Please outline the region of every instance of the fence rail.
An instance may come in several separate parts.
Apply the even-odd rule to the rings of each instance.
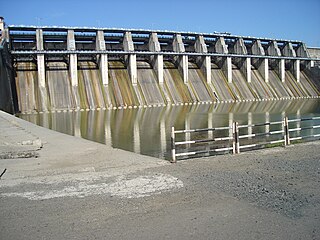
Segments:
[[[261,148],[277,144],[290,145],[291,141],[294,141],[311,138],[320,138],[320,132],[316,134],[307,134],[301,135],[301,131],[309,130],[320,129],[320,121],[316,126],[313,121],[320,120],[320,117],[313,117],[297,119],[289,119],[286,117],[281,121],[268,122],[255,124],[239,125],[238,122],[234,122],[229,126],[223,127],[196,129],[176,130],[172,126],[171,135],[172,157],[171,162],[176,162],[178,157],[188,157],[200,154],[206,154],[224,152],[232,152],[234,154],[238,154],[242,150],[256,148]],[[179,134],[203,133],[204,132],[211,132],[212,136],[201,139],[188,140],[182,141],[176,141],[176,135]],[[204,150],[192,150],[191,145],[195,145],[199,144],[208,144]],[[263,132],[251,132],[253,128],[266,126],[266,130]],[[222,131],[229,130],[229,132],[223,136],[214,136],[218,131]],[[186,146],[185,152],[177,152],[177,147]],[[301,122],[310,122],[308,126],[301,127]],[[247,134],[240,134],[240,130],[247,129]],[[270,130],[270,126],[275,126],[279,130]],[[221,146],[209,146],[214,143],[217,143]],[[290,136],[290,134],[297,135],[299,136]],[[295,127],[289,125],[296,124]],[[255,141],[253,142],[248,142],[248,140]],[[263,141],[260,138],[265,137]],[[272,137],[275,139],[267,139]],[[249,133],[249,127],[251,130]],[[230,146],[225,146],[227,144]]]

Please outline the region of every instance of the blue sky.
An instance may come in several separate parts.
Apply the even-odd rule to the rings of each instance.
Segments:
[[[0,14],[4,17],[7,24],[26,25],[40,25],[78,26],[114,27],[131,28],[137,28],[202,32],[230,32],[236,35],[287,39],[304,41],[309,46],[320,47],[320,0],[268,0],[264,1],[254,0],[222,0],[218,1],[212,0],[163,0],[159,1],[153,0],[104,0],[91,1],[55,0],[51,1],[43,0],[2,0]]]

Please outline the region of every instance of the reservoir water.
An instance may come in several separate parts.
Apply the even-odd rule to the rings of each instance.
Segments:
[[[259,123],[282,120],[286,116],[290,118],[300,118],[314,116],[320,116],[320,99],[304,99],[302,100],[287,100],[246,102],[203,104],[154,107],[111,110],[69,111],[54,112],[37,114],[21,114],[19,117],[35,124],[63,133],[83,138],[100,143],[109,145],[113,147],[159,158],[166,159],[170,159],[171,150],[170,135],[172,125],[177,129],[189,129],[228,126],[233,121],[237,121],[241,124],[253,123]],[[313,129],[315,135],[317,130],[320,134],[319,129]]]

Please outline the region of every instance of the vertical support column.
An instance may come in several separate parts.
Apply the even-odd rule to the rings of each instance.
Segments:
[[[179,71],[182,75],[183,80],[185,84],[188,83],[188,57],[187,55],[184,55],[180,56],[174,57],[176,62],[177,62]],[[185,51],[184,43],[183,43],[181,34],[175,34],[173,41],[173,51],[175,52],[184,53]]]
[[[108,58],[107,54],[101,54],[98,56],[99,68],[101,73],[102,81],[104,86],[108,85]],[[106,49],[104,36],[104,32],[100,30],[98,32],[97,30],[96,41],[96,50],[99,51],[105,51]]]
[[[252,65],[254,65],[258,70],[260,74],[261,74],[267,84],[269,81],[269,63],[268,59],[264,58],[265,59],[258,58],[260,59],[256,59],[252,60]],[[253,55],[257,55],[264,56],[266,55],[263,47],[260,40],[255,40],[251,48],[251,51]]]
[[[201,56],[197,57],[197,63],[200,68],[204,74],[207,83],[210,84],[211,84],[211,60],[210,56]],[[202,53],[208,53],[207,46],[202,35],[198,35],[196,40],[195,42],[194,49],[195,47],[195,52]]]
[[[232,83],[232,62],[231,57],[227,57],[224,62],[222,68],[222,69],[226,76],[229,83]]]
[[[76,109],[80,109],[80,97],[78,91],[78,81],[77,62],[77,56],[75,53],[71,53],[70,55],[69,53],[69,73],[71,81],[72,88],[75,101],[75,105]],[[67,48],[69,51],[73,51],[76,50],[76,46],[75,39],[74,30],[68,30],[67,35]]]
[[[72,85],[73,87],[78,86],[78,82],[77,65],[77,55],[71,53],[69,57],[69,65],[70,63],[69,69],[71,80]],[[76,48],[74,30],[68,30],[67,37],[67,48],[69,51],[73,51],[77,49]]]
[[[246,58],[245,61],[244,65],[242,67],[242,72],[244,72],[248,83],[252,82],[251,81],[251,58]]]
[[[221,57],[220,63],[220,67],[221,67],[223,72],[229,83],[232,83],[232,64],[231,57]],[[216,42],[215,45],[215,49],[216,53],[228,54],[228,47],[225,42],[224,37],[219,37]]]
[[[298,83],[299,81],[300,83],[300,61],[298,58],[297,60],[293,60],[293,65],[291,69],[291,72],[293,72],[294,76]]]
[[[38,72],[37,70],[38,76],[38,80],[39,100],[39,105],[40,111],[46,111],[48,110],[47,105],[48,107],[48,97],[46,87],[45,59],[44,54],[37,54],[37,64]],[[36,32],[36,41],[37,51],[43,51],[44,49],[43,37],[43,33],[42,29],[37,29]]]
[[[300,82],[300,60],[290,60],[290,69],[289,69],[291,73],[292,73],[295,78],[297,82]],[[282,52],[284,56],[289,57],[296,57],[296,53],[293,47],[291,42],[287,42],[284,47]]]
[[[137,85],[137,69],[136,54],[132,53],[127,56],[125,56],[125,59],[128,66],[129,75],[132,83],[133,85]],[[134,52],[134,44],[133,44],[131,32],[125,32],[123,42],[123,46],[125,51]]]
[[[163,55],[152,55],[154,56],[150,56],[150,58],[151,64],[153,68],[157,75],[157,77],[159,84],[163,84],[164,80],[163,69],[164,68],[163,61]],[[149,46],[149,51],[154,52],[160,52],[161,50],[160,44],[158,38],[157,33],[151,33],[149,39],[148,48]]]
[[[241,58],[236,61],[235,61],[240,69],[240,70],[244,75],[249,83],[251,82],[251,59],[249,58]],[[234,50],[235,54],[246,55],[247,55],[247,51],[243,38],[238,38],[235,43]]]
[[[279,75],[282,82],[285,82],[285,61],[284,59],[280,59],[280,63],[277,69],[277,71]]]
[[[279,59],[281,60],[274,59],[276,60],[272,60],[272,64],[273,64],[276,71],[279,77],[282,82],[285,82],[285,60],[283,59]],[[271,56],[275,56],[282,57],[281,52],[278,46],[276,41],[271,41],[269,44],[267,52],[269,53],[267,54]]]

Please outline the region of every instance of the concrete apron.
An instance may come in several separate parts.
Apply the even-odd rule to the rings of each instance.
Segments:
[[[6,169],[0,180],[1,195],[9,197],[20,197],[32,200],[40,200],[64,197],[83,197],[102,194],[124,198],[134,198],[148,196],[183,187],[182,181],[175,177],[167,174],[159,174],[139,175],[138,171],[146,169],[171,164],[166,161],[125,151],[75,137],[56,132],[30,123],[1,111],[0,112],[0,174]]]

